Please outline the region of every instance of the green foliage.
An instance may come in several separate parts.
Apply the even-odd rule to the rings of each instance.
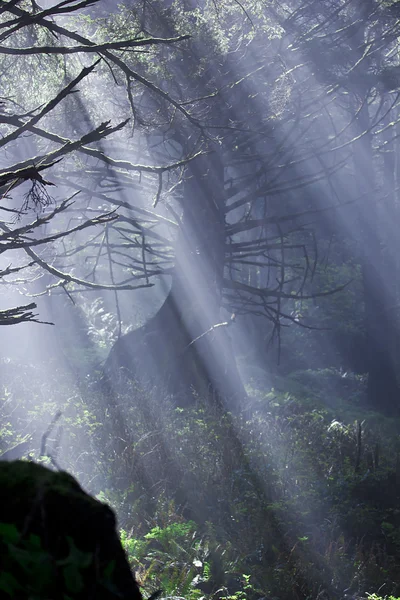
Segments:
[[[97,298],[90,302],[86,299],[80,297],[80,308],[84,314],[88,335],[90,339],[95,345],[96,349],[100,352],[100,357],[105,358],[118,337],[119,333],[119,327],[116,315],[106,310],[104,306],[104,302],[102,298]],[[122,324],[121,329],[121,334],[125,335],[134,328],[134,326]],[[139,323],[135,323],[135,327],[139,326]]]
[[[92,553],[82,552],[77,549],[72,538],[67,537],[69,552],[63,560],[55,560],[49,552],[43,547],[41,538],[37,535],[31,534],[26,539],[14,524],[0,523],[0,546],[1,558],[0,589],[11,598],[18,597],[32,597],[40,599],[49,597],[54,591],[55,582],[61,577],[66,591],[73,597],[83,591],[83,582],[82,573],[92,564],[93,558]],[[63,593],[62,598],[67,600],[70,596]]]
[[[391,595],[389,596],[382,596],[374,593],[372,594],[368,594],[367,592],[367,596],[368,600],[400,600],[400,598],[399,597],[395,597]]]
[[[231,600],[247,600],[273,594],[280,598],[321,598],[323,590],[333,599],[350,587],[361,594],[373,589],[399,593],[398,568],[400,553],[399,468],[399,422],[363,408],[366,384],[362,357],[365,344],[361,266],[343,259],[343,240],[324,241],[320,250],[324,256],[303,296],[347,285],[341,293],[319,301],[300,299],[290,303],[288,335],[284,338],[285,378],[276,377],[272,388],[254,378],[251,399],[242,416],[234,419],[218,405],[220,398],[176,398],[128,383],[123,393],[108,395],[81,378],[128,328],[117,321],[100,298],[83,303],[85,343],[68,342],[66,329],[61,331],[66,357],[80,381],[55,368],[50,360],[40,368],[14,364],[2,369],[0,396],[0,446],[3,451],[25,440],[26,430],[33,431],[31,453],[38,459],[42,436],[57,411],[63,411],[62,425],[49,440],[50,455],[78,476],[83,485],[116,508],[122,525],[121,539],[130,561],[149,593],[161,587],[166,595],[198,599],[204,594]],[[255,73],[265,66],[265,47],[270,64],[284,62],[270,50],[270,42],[283,34],[261,0],[247,0],[245,10],[240,2],[206,0],[201,7],[190,9],[176,0],[170,12],[162,2],[153,2],[151,9],[160,10],[170,30],[196,36],[174,52],[170,46],[148,47],[146,52],[123,52],[136,71],[168,89],[183,52],[202,46],[205,53],[197,59],[186,88],[172,91],[190,107],[196,95],[211,101],[220,82],[209,78],[209,62],[217,53],[224,72],[236,48],[243,49],[243,63],[251,55]],[[82,574],[93,561],[93,554],[81,552],[67,537],[68,554],[63,560],[51,561],[38,536],[23,537],[14,525],[0,525],[0,537],[6,566],[0,575],[0,589],[11,597],[18,597],[21,572],[27,575],[30,594],[45,594],[55,571],[60,574],[69,595],[82,591]],[[67,72],[70,78],[80,69],[78,59],[53,55],[29,56],[16,63],[13,57],[2,57],[3,89],[14,89],[13,80],[20,82],[13,102],[23,104],[25,116],[56,93]],[[83,34],[94,30],[98,42],[142,36],[141,11],[127,3],[108,19],[83,14],[69,22]],[[289,102],[291,89],[284,64],[268,81],[255,78],[244,68],[243,78],[254,82],[259,104],[269,108],[264,123],[275,122]],[[83,81],[80,95],[87,100],[87,119],[111,116],[103,92],[112,77],[122,77],[103,60],[97,67],[98,87]],[[144,106],[150,99],[131,78],[130,100],[135,109],[135,127],[148,127]],[[51,33],[34,23],[27,33],[16,34],[17,45],[50,44]],[[110,563],[104,571],[104,586],[110,588],[114,565]],[[225,73],[224,94],[240,83]],[[299,322],[324,329],[311,333],[293,326]],[[65,255],[78,263],[73,247],[65,240]],[[112,118],[126,111],[114,97]],[[169,122],[159,105],[153,120]],[[73,112],[76,100],[73,94],[65,102],[66,109]],[[236,154],[242,141],[237,137],[227,153]],[[73,166],[79,172],[86,166],[77,158]],[[63,116],[60,111],[53,123],[62,126]],[[289,279],[299,283],[295,265]],[[336,344],[347,351],[326,352]],[[210,107],[201,104],[202,121]],[[139,253],[146,243],[136,243]],[[262,40],[258,50],[252,42]],[[362,359],[352,366],[353,357]]]
[[[71,600],[76,597],[80,598],[85,589],[84,576],[87,569],[93,564],[94,554],[89,552],[83,552],[76,547],[74,540],[70,537],[66,536],[68,552],[65,558],[58,560],[43,546],[42,539],[37,535],[31,534],[27,537],[20,532],[14,524],[6,523],[0,523],[0,547],[1,557],[0,590],[10,598],[34,598],[40,600],[53,596],[55,588],[57,589],[58,597],[64,600]],[[97,584],[108,590],[118,592],[113,583],[113,573],[115,564],[112,560],[104,570]]]
[[[235,593],[227,596],[227,600],[248,600],[249,597],[252,597],[253,593],[258,591],[252,586],[251,580],[251,575],[242,574],[241,579],[242,577],[243,587]]]
[[[194,588],[194,583],[201,579],[206,580],[208,566],[201,558],[205,551],[202,541],[196,532],[196,526],[194,522],[177,521],[171,523],[165,527],[155,526],[139,540],[129,536],[123,529],[121,533],[121,540],[131,565],[136,571],[142,583],[150,593],[161,587],[166,595],[179,596],[184,596],[194,600],[202,594]]]
[[[344,287],[341,291],[317,301],[312,299],[296,301],[291,314],[295,320],[313,329],[307,329],[291,325],[282,337],[282,356],[285,366],[285,374],[299,369],[306,370],[311,364],[314,368],[332,368],[363,373],[367,370],[364,355],[365,349],[364,307],[361,266],[353,261],[343,262],[343,248],[354,243],[348,240],[338,240],[337,244],[325,249],[330,253],[330,260],[326,262],[322,261],[318,267],[310,291],[326,293],[332,290]],[[320,240],[320,252],[323,253],[326,241]],[[347,252],[351,253],[350,247]]]
[[[176,543],[176,538],[184,538],[195,531],[197,525],[192,521],[185,523],[173,523],[164,528],[160,528],[159,526],[154,527],[149,533],[145,535],[145,538],[151,540],[158,540],[165,551],[168,551],[172,543]]]
[[[124,445],[118,453],[113,453],[115,429],[110,417],[103,417],[101,395],[92,396],[89,388],[73,390],[59,378],[57,404],[53,399],[50,384],[41,387],[44,398],[29,396],[21,379],[4,380],[7,411],[3,411],[2,429],[12,432],[3,441],[4,449],[23,437],[26,414],[33,423],[49,423],[56,410],[64,409],[64,429],[60,457],[63,467],[67,460],[74,471],[97,495],[98,499],[110,503],[117,510],[122,528],[121,539],[131,564],[148,594],[160,588],[170,595],[195,599],[222,589],[226,596],[246,595],[253,600],[257,593],[244,587],[244,572],[260,596],[269,594],[281,598],[292,598],[297,584],[305,591],[305,580],[315,592],[328,579],[336,589],[346,589],[351,583],[356,589],[373,591],[386,582],[388,593],[398,594],[395,571],[399,547],[400,517],[397,504],[396,469],[398,449],[398,421],[362,409],[354,400],[364,385],[363,379],[351,374],[345,378],[335,369],[294,372],[290,378],[275,378],[275,389],[253,392],[247,418],[235,422],[236,430],[244,442],[252,469],[235,464],[229,420],[205,410],[200,398],[196,398],[197,406],[174,408],[167,396],[160,405],[159,397],[132,386],[119,399],[136,440],[132,447]],[[254,488],[253,471],[259,474],[265,484],[268,506],[260,506]],[[362,423],[362,443],[360,465],[356,473],[357,423]],[[152,513],[148,513],[148,487],[158,499]],[[195,508],[189,518],[182,514],[185,501]],[[148,480],[145,487],[136,464],[145,470]],[[41,374],[29,371],[31,385]]]

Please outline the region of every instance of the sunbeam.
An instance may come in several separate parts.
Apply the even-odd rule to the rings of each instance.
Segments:
[[[398,258],[399,192],[399,55],[400,13],[397,0],[289,0],[282,2],[259,0],[130,0],[117,4],[108,0],[0,1],[0,282],[3,293],[0,302],[0,451],[4,472],[33,473],[33,501],[22,483],[9,483],[7,504],[17,488],[16,507],[0,520],[0,551],[6,558],[0,569],[0,596],[44,600],[58,589],[64,598],[140,598],[135,579],[149,599],[230,600],[395,600],[400,593],[399,474],[400,263]],[[97,516],[104,510],[89,494],[114,508],[131,576],[112,529],[105,536],[114,550],[100,560],[95,521],[78,507],[84,496]],[[71,472],[76,503],[76,520],[62,499],[63,470]],[[50,534],[55,505],[66,515],[61,534]],[[87,534],[78,535],[86,520],[91,523]],[[55,485],[57,499],[48,504]]]

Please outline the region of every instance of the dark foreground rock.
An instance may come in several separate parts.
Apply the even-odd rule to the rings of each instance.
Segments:
[[[75,479],[65,472],[55,472],[29,461],[0,462],[0,598],[47,600],[143,600],[139,588],[131,572],[116,531],[116,522],[112,510],[84,492]]]

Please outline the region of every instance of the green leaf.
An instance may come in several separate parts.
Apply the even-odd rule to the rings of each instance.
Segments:
[[[68,591],[74,594],[80,593],[83,589],[83,579],[78,566],[74,564],[67,564],[63,569],[63,576],[66,587]]]
[[[24,589],[20,585],[12,574],[7,572],[0,572],[0,589],[11,597],[15,596],[14,595],[15,591]]]
[[[104,570],[104,580],[111,580],[115,567],[115,560],[112,560],[107,566]]]
[[[36,551],[42,549],[41,540],[41,539],[38,535],[34,534],[30,534],[28,539],[25,543],[26,548],[30,550]]]
[[[0,536],[6,544],[13,544],[19,541],[20,535],[17,528],[15,524],[9,523],[0,523]]]
[[[93,554],[79,550],[76,546],[74,540],[70,536],[66,536],[67,541],[69,546],[69,554],[65,559],[57,561],[58,566],[76,565],[82,569],[89,567],[92,562],[93,558]]]

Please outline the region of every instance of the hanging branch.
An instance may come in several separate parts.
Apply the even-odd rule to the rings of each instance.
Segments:
[[[189,35],[185,35],[167,39],[155,38],[148,38],[137,40],[131,40],[116,42],[112,42],[100,44],[73,46],[69,47],[65,46],[47,46],[37,47],[15,48],[4,46],[0,46],[0,54],[19,55],[61,54],[62,55],[80,53],[103,53],[108,50],[123,50],[130,48],[162,44],[171,44],[189,39]]]
[[[54,325],[54,323],[47,322],[39,320],[35,314],[32,311],[38,307],[35,303],[29,303],[31,304],[16,307],[9,309],[4,310],[0,310],[0,326],[5,325],[14,325],[19,323],[28,322],[34,322],[44,324]],[[0,271],[0,276],[2,275]]]
[[[104,201],[138,213],[140,220],[106,210],[88,218],[86,213],[94,209],[89,205],[79,210],[70,199],[59,201],[55,208],[45,213],[43,209],[55,202],[46,189],[67,178],[60,176],[60,168],[53,178],[44,176],[44,172],[54,167],[63,159],[71,157],[76,152],[100,163],[93,167],[98,189],[106,185],[108,190],[132,184],[132,173],[157,174],[159,184],[156,194],[156,204],[161,197],[164,172],[170,172],[183,166],[203,152],[189,154],[174,163],[161,165],[136,164],[126,160],[115,159],[101,148],[90,147],[122,129],[129,122],[128,118],[114,126],[109,120],[91,128],[88,132],[75,139],[46,130],[44,123],[94,70],[102,58],[111,68],[123,72],[129,85],[134,80],[158,94],[193,123],[198,123],[183,106],[150,81],[134,72],[125,62],[121,52],[139,52],[149,48],[179,43],[189,39],[187,35],[160,37],[144,36],[123,40],[98,43],[60,26],[51,19],[54,15],[71,14],[75,11],[95,4],[96,0],[64,0],[46,10],[33,6],[32,12],[19,6],[17,1],[0,2],[0,13],[8,12],[13,17],[0,23],[0,54],[19,57],[84,54],[101,56],[94,64],[85,67],[52,98],[40,107],[12,114],[2,107],[0,121],[7,129],[0,140],[0,148],[5,149],[28,133],[53,143],[49,150],[2,168],[0,172],[0,196],[4,202],[0,209],[25,218],[33,207],[38,213],[35,220],[15,226],[0,220],[0,252],[24,250],[31,260],[27,265],[8,267],[0,272],[2,278],[11,276],[28,267],[38,267],[53,276],[56,280],[46,286],[46,290],[62,287],[69,293],[68,287],[92,290],[133,290],[151,286],[150,277],[163,271],[153,262],[147,263],[145,238],[156,239],[156,245],[148,248],[150,254],[161,257],[163,253],[157,243],[168,244],[166,238],[152,231],[153,225],[145,216],[152,212],[102,195]],[[89,228],[106,226],[107,249],[110,261],[110,282],[92,281],[90,277],[76,275],[64,266],[62,259],[72,256],[80,247],[71,250],[65,245],[64,240]],[[142,234],[142,263],[135,266],[135,274],[119,282],[113,272],[113,265],[121,264],[118,260],[120,244],[111,243],[111,228],[117,221],[119,227],[112,227],[119,239],[130,236],[129,228],[137,228]],[[13,43],[12,35],[32,25],[46,29],[55,40],[54,44],[32,44],[22,47]],[[37,319],[33,313],[23,312],[24,306],[2,312],[1,325]],[[8,205],[10,194],[25,182],[32,182],[20,211]],[[51,245],[56,250],[56,260],[47,260],[35,251],[35,247],[44,247]],[[79,182],[76,189],[87,194],[88,198],[99,196],[95,184],[91,190]],[[71,215],[68,226],[53,230],[60,214]],[[96,236],[92,236],[79,250],[97,245]],[[169,218],[154,215],[158,221],[176,225]],[[29,282],[30,273],[24,280],[15,278],[7,283]],[[73,172],[65,159],[63,165],[65,174]],[[122,186],[114,185],[121,178]],[[133,109],[132,91],[129,98]],[[131,257],[133,266],[137,259]],[[103,165],[103,173],[97,165]],[[31,282],[38,278],[33,274]]]
[[[15,140],[26,131],[27,131],[37,124],[45,115],[50,113],[65,97],[74,91],[73,88],[86,77],[91,73],[92,73],[96,66],[101,61],[97,60],[92,66],[83,68],[79,75],[64,88],[56,97],[46,104],[42,110],[37,115],[33,117],[26,123],[10,134],[5,136],[0,139],[0,148]]]

